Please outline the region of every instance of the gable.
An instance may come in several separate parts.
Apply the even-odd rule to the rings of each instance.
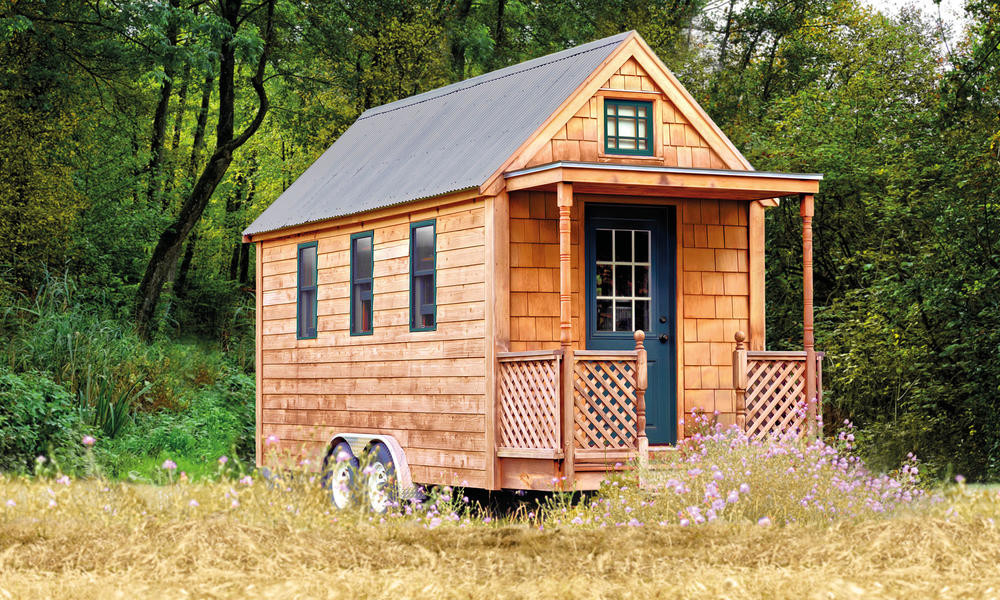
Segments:
[[[605,162],[627,164],[655,164],[665,166],[722,169],[729,168],[719,154],[697,130],[634,57],[630,56],[600,87],[566,123],[558,128],[550,140],[542,144],[526,162],[525,168],[557,161]],[[653,108],[653,147],[651,156],[626,156],[606,153],[604,149],[604,103],[606,99],[650,102]]]

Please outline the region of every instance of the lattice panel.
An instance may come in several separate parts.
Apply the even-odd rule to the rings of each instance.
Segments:
[[[499,363],[500,403],[500,428],[498,442],[498,447],[513,449],[559,449],[559,372],[559,357],[543,357],[536,359],[522,359]]]
[[[797,430],[801,436],[806,431],[806,421],[804,405],[805,397],[805,362],[800,360],[752,360],[747,360],[746,415],[746,431],[749,436],[771,435]]]
[[[635,392],[635,363],[629,360],[591,360],[579,358],[574,363],[574,413],[575,421],[574,434],[576,447],[587,449],[627,449],[635,447],[636,437]]]

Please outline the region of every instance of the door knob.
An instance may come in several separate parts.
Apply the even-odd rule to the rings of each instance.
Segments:
[[[658,339],[659,339],[660,343],[667,343],[667,342],[669,338],[667,334],[661,334]]]

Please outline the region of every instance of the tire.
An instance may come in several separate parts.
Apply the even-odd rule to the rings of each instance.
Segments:
[[[332,504],[339,510],[346,510],[355,504],[358,491],[356,485],[358,477],[359,462],[346,442],[340,442],[328,453],[324,466],[324,474],[321,481],[323,488],[329,491]]]
[[[390,451],[383,442],[376,442],[370,446],[367,455],[368,462],[362,472],[365,474],[363,484],[365,499],[369,509],[376,514],[384,514],[398,502],[398,487],[395,468]]]

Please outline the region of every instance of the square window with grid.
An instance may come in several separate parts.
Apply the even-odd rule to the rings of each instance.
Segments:
[[[611,154],[653,155],[652,113],[652,102],[604,99],[605,121],[605,152]]]
[[[650,230],[596,229],[595,234],[595,267],[596,331],[633,331],[639,329],[647,332],[649,325],[650,297],[650,263],[651,249]]]

